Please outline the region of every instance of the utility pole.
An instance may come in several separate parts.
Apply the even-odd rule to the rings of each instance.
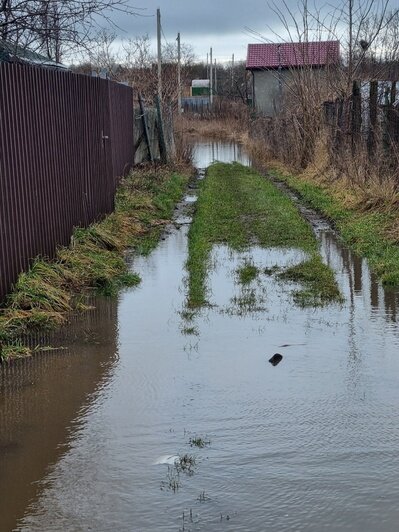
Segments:
[[[214,82],[215,90],[215,94],[217,94],[217,89],[218,91],[217,86],[217,61],[215,58],[214,63],[214,68],[215,66],[214,75]]]
[[[158,69],[158,95],[159,101],[161,104],[162,98],[162,63],[161,40],[161,13],[159,7],[157,10],[157,35]]]
[[[213,102],[213,67],[212,50],[212,46],[210,49],[210,103],[212,106]]]
[[[181,80],[181,48],[180,31],[177,36],[177,41],[178,63],[177,72],[178,94],[178,114],[181,114],[182,108],[182,101]]]
[[[235,57],[233,52],[232,56],[232,60],[231,75],[231,87],[233,93],[234,85],[234,71]]]
[[[349,52],[348,75],[348,93],[352,86],[353,78],[352,80],[353,74],[353,0],[349,0]]]
[[[159,136],[159,144],[161,159],[163,163],[168,163],[168,156],[166,143],[165,138],[164,127],[162,115],[162,64],[161,41],[161,15],[159,7],[157,10],[157,36],[158,68],[158,91],[156,99],[157,116],[157,120]]]

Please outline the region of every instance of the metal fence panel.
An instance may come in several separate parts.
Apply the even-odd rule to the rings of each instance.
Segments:
[[[131,88],[106,80],[60,71],[24,65],[0,63],[0,301],[9,292],[19,273],[27,269],[35,256],[54,257],[57,246],[69,244],[74,227],[87,225],[113,211],[117,178],[129,170],[134,160],[133,127],[133,97]]]

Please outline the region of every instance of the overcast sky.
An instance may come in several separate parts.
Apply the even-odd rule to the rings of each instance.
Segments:
[[[230,60],[233,52],[237,60],[246,58],[246,51],[248,43],[257,41],[256,37],[250,34],[249,29],[259,32],[267,38],[276,39],[268,28],[269,25],[278,33],[282,33],[281,25],[276,15],[268,5],[268,0],[130,0],[132,7],[142,8],[139,12],[141,16],[128,16],[124,14],[113,13],[112,17],[121,29],[117,31],[124,38],[146,34],[153,38],[155,46],[156,28],[156,10],[158,6],[161,10],[162,27],[167,42],[175,41],[177,33],[181,33],[182,42],[190,43],[194,48],[195,54],[199,60],[206,60],[206,52],[213,46],[214,56],[220,61]],[[293,0],[287,0],[287,4],[295,11],[297,2]]]
[[[123,39],[148,34],[152,40],[155,52],[156,36],[156,11],[158,6],[161,10],[161,16],[164,38],[164,42],[174,43],[178,32],[181,33],[182,42],[191,44],[198,60],[206,61],[206,55],[212,45],[215,58],[220,62],[230,61],[234,52],[236,60],[246,59],[247,44],[255,42],[290,40],[279,17],[270,6],[273,0],[129,0],[132,9],[137,8],[137,16],[114,12],[110,16],[118,26],[117,33]],[[331,21],[326,15],[330,14],[338,25],[336,30],[342,34],[329,35],[325,33],[316,37],[318,39],[338,39],[344,47],[348,29],[344,21],[346,15],[342,16],[342,7],[347,13],[349,0],[308,0],[308,10],[314,13],[319,10],[326,27],[331,27]],[[378,15],[385,0],[353,0],[355,20],[371,7],[369,14],[370,20],[378,20]],[[291,14],[300,25],[301,11],[298,5],[306,0],[285,0],[285,8],[281,0],[274,0],[289,21]],[[388,10],[398,9],[398,0],[388,0]],[[310,35],[314,29],[315,23],[310,22]],[[293,30],[292,40],[297,40],[297,32]],[[341,6],[338,12],[334,6]]]

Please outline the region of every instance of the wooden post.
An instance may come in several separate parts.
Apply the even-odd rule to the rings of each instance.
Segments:
[[[392,107],[396,100],[396,87],[397,81],[393,81],[391,82],[390,97],[390,103]]]
[[[371,81],[369,91],[369,127],[367,143],[369,156],[371,159],[375,152],[376,139],[377,119],[378,92],[378,81]]]
[[[144,105],[141,94],[139,91],[138,96],[141,115],[145,139],[147,144],[149,158],[152,163],[154,162],[150,140],[149,135],[147,120],[146,112],[144,106]]]
[[[336,128],[334,142],[334,146],[333,148],[335,153],[338,153],[342,146],[343,140],[343,125],[344,105],[344,101],[341,99],[336,99],[335,103],[336,107],[335,113],[336,119]]]
[[[361,98],[360,85],[358,81],[354,81],[352,91],[352,112],[351,129],[352,145],[352,149],[354,150],[359,141],[361,129]]]
[[[160,98],[156,95],[157,120],[158,124],[159,144],[161,159],[162,163],[168,163],[168,158],[167,149],[165,139],[163,122],[161,106]]]
[[[177,74],[178,92],[178,114],[181,114],[182,108],[181,110],[182,104],[181,82],[181,50],[180,31],[177,36],[178,60]]]

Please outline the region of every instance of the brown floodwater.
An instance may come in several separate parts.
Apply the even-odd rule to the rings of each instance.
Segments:
[[[178,210],[179,227],[170,226],[164,239],[148,257],[133,258],[133,267],[143,277],[140,287],[123,291],[117,301],[97,299],[97,309],[77,319],[57,337],[47,339],[68,349],[45,353],[0,368],[0,531],[6,531],[205,531],[397,531],[399,520],[399,413],[399,361],[398,292],[385,290],[368,268],[367,262],[353,255],[323,220],[306,210],[318,237],[324,259],[334,270],[346,302],[319,309],[301,309],[293,304],[291,292],[295,286],[281,283],[272,275],[263,273],[246,288],[237,284],[237,268],[249,260],[262,269],[297,263],[304,255],[296,249],[262,249],[255,246],[240,254],[220,245],[213,250],[209,281],[212,305],[192,318],[185,312],[187,240],[189,212]],[[238,145],[200,142],[196,146],[197,167],[204,167],[214,159],[250,161]],[[195,459],[194,466],[177,474],[175,458],[187,454]],[[277,366],[268,362],[276,352],[284,357]],[[190,446],[191,439],[201,437],[205,447]],[[195,189],[188,195],[186,205],[193,205]]]

